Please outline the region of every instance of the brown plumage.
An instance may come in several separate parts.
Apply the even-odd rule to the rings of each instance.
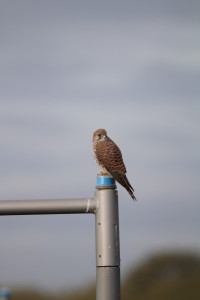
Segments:
[[[94,132],[93,137],[93,151],[95,159],[97,163],[103,171],[109,174],[128,191],[133,200],[137,200],[136,199],[133,193],[134,191],[133,187],[131,185],[126,176],[126,168],[124,164],[121,152],[117,145],[107,136],[107,133],[105,129],[99,129]]]

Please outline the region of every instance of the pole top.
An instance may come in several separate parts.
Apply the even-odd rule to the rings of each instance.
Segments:
[[[97,182],[96,189],[116,189],[115,179],[114,178],[107,174],[105,175],[97,174]]]

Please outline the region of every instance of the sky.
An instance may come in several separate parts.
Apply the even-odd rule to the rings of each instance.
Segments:
[[[127,169],[127,176],[134,188],[137,202],[133,202],[127,192],[118,184],[119,198],[121,262],[122,281],[130,269],[151,254],[173,250],[200,252],[199,230],[200,226],[200,99],[200,1],[127,1],[93,1],[1,0],[0,6],[0,200],[78,198],[93,197],[99,169],[93,158],[92,147],[92,135],[97,128],[106,128],[109,137],[115,141],[121,150]],[[53,291],[74,289],[95,282],[95,236],[93,215],[50,215],[46,216],[0,216],[0,285],[34,287]]]

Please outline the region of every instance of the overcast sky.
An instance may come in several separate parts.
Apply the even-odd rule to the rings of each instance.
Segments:
[[[21,1],[1,0],[0,5],[0,200],[93,197],[96,183],[96,175],[99,171],[92,154],[92,135],[97,128],[104,128],[121,149],[128,173],[128,177],[134,188],[138,201],[134,203],[126,191],[119,184],[121,262],[122,278],[126,275],[130,267],[155,251],[167,251],[171,249],[200,251],[199,231],[200,225],[200,99],[200,1],[194,1],[73,1],[49,0]],[[46,289],[74,288],[95,281],[95,252],[94,215],[59,215],[55,216],[21,216],[0,218],[0,285],[33,286]]]

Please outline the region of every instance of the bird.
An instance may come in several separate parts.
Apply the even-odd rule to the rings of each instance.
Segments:
[[[106,130],[101,128],[101,129],[96,130],[93,135],[93,154],[96,161],[99,166],[102,170],[101,174],[99,175],[103,175],[107,174],[114,178],[115,180],[125,188],[134,201],[136,200],[134,193],[133,194],[134,190],[129,181],[126,175],[126,169],[125,165],[123,161],[122,154],[119,148],[107,135],[107,134]]]

